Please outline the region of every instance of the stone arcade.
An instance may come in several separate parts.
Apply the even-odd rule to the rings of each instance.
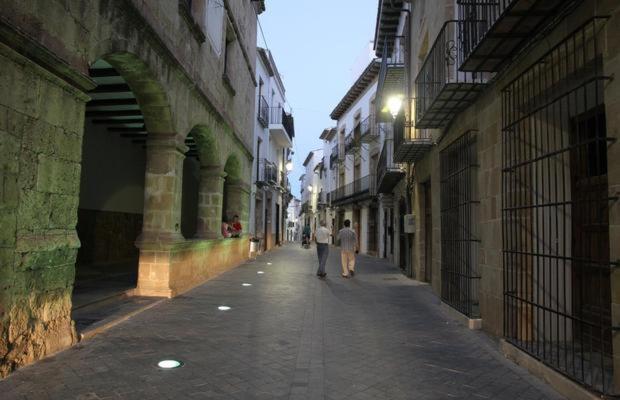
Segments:
[[[211,0],[97,1],[0,1],[0,36],[0,252],[0,376],[77,342],[77,334],[71,317],[73,285],[92,294],[100,281],[111,281],[142,296],[175,296],[242,262],[247,257],[248,239],[220,239],[221,218],[239,214],[243,226],[248,226],[255,77],[256,14],[264,11],[264,2],[224,0],[216,13]]]

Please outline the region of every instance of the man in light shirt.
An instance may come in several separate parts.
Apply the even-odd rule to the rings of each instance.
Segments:
[[[317,230],[315,234],[315,240],[317,244],[317,251],[319,266],[317,271],[317,275],[319,278],[323,278],[327,275],[325,271],[325,266],[327,261],[329,250],[329,242],[331,234],[330,230],[326,226],[326,224],[324,220],[320,221],[320,226]]]
[[[354,276],[355,272],[354,270],[355,264],[355,253],[357,245],[357,235],[355,231],[350,228],[352,222],[348,219],[344,221],[344,228],[339,231],[337,237],[340,242],[341,251],[342,273],[342,278],[348,278]]]

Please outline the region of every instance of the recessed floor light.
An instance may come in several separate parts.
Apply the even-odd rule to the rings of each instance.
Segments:
[[[184,364],[183,363],[179,361],[175,360],[162,360],[157,364],[159,368],[166,369],[172,369],[180,367]]]
[[[227,311],[231,309],[231,307],[227,306],[220,306],[217,308],[221,311]]]
[[[262,271],[258,271],[257,274],[264,274],[264,272]]]
[[[252,284],[248,283],[242,283],[242,286],[247,287],[252,286]]]
[[[267,265],[272,265],[272,263],[271,262],[267,262]]]

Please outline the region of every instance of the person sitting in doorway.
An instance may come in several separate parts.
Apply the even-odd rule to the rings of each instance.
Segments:
[[[223,237],[226,238],[230,238],[231,236],[231,228],[226,220],[225,219],[222,221],[221,228],[221,232]]]
[[[231,229],[231,236],[235,238],[239,238],[241,236],[242,232],[242,226],[239,220],[239,216],[238,215],[234,215],[233,217],[233,221]]]

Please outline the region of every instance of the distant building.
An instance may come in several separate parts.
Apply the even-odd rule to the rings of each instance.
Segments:
[[[293,198],[289,203],[287,211],[288,216],[287,219],[287,230],[286,240],[290,242],[297,242],[301,240],[301,233],[303,228],[300,217],[301,206],[301,202],[298,198]]]
[[[318,149],[309,152],[303,163],[306,172],[300,177],[301,191],[301,205],[300,216],[303,226],[310,225],[312,232],[315,232],[320,223],[319,218],[319,208],[321,201],[322,188],[321,175],[324,168],[323,157],[323,149]]]

